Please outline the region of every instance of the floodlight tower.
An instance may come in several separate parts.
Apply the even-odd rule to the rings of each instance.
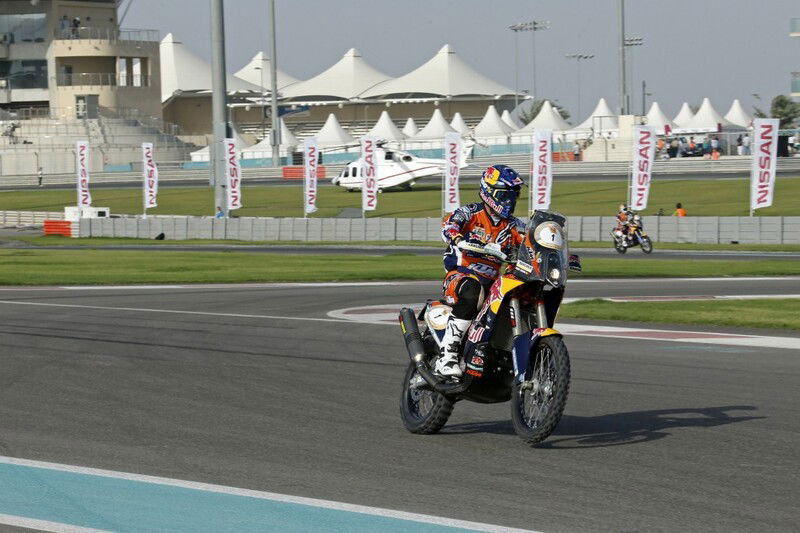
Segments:
[[[633,55],[632,51],[628,55],[629,61],[630,63],[628,71],[628,76],[630,80],[631,92],[625,96],[629,99],[626,103],[626,109],[629,113],[633,113],[633,93],[634,87],[633,64]],[[644,44],[644,38],[640,37],[626,37],[624,43],[625,48],[641,46]]]
[[[565,57],[576,60],[577,68],[577,96],[578,100],[577,109],[577,116],[581,118],[581,86],[580,65],[581,61],[591,59],[595,57],[594,54],[576,53],[572,53],[570,54],[566,54]]]

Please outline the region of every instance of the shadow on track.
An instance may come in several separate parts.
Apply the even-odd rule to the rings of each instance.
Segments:
[[[733,423],[766,418],[762,416],[733,416],[728,411],[753,411],[758,409],[754,406],[739,405],[702,408],[684,408],[617,413],[587,417],[564,415],[552,436],[537,447],[547,449],[592,448],[644,443],[670,436],[669,430],[677,428],[709,428]],[[462,424],[445,427],[442,434],[489,433],[514,435],[514,431],[509,421],[502,421]]]

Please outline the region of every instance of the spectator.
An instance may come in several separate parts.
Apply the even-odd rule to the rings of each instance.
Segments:
[[[41,166],[39,167],[38,168],[37,174],[38,180],[38,186],[41,187],[43,186],[43,170]]]
[[[677,141],[677,152],[676,156],[679,157],[684,157],[685,147],[683,138],[679,137]]]
[[[70,22],[67,15],[63,15],[59,22],[60,28],[61,38],[68,38],[69,36]]]
[[[573,149],[574,161],[580,161],[581,159],[581,149],[580,144],[576,141],[574,144]]]
[[[686,216],[686,210],[682,207],[682,203],[678,202],[677,204],[676,202],[676,208],[674,212],[673,211],[673,216],[684,217]]]
[[[737,137],[736,143],[737,145],[737,155],[742,156],[740,155],[744,155],[743,138],[741,134]]]
[[[673,138],[670,142],[668,153],[670,158],[674,158],[677,157],[678,147],[678,143],[677,139]]]
[[[711,140],[711,148],[712,152],[715,151],[719,151],[720,149],[720,142],[718,136],[714,136]]]
[[[742,141],[743,147],[743,155],[750,155],[750,147],[751,141],[749,135],[749,133],[745,133],[745,134]]]
[[[217,210],[215,217],[217,219],[221,219],[225,218],[225,214],[223,210],[218,205]]]
[[[79,29],[81,24],[80,19],[81,18],[75,17],[72,21],[72,38],[76,40],[79,36]]]

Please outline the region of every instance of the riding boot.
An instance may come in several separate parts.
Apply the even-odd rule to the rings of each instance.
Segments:
[[[448,321],[442,343],[443,347],[441,351],[441,356],[437,361],[435,367],[435,373],[443,377],[461,377],[462,371],[459,365],[459,356],[462,340],[471,322],[470,320],[459,319],[451,316]]]

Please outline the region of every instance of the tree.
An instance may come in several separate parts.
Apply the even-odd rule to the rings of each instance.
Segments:
[[[527,111],[520,111],[519,117],[523,124],[526,125],[532,121],[539,113],[543,105],[546,100],[541,100],[537,99],[529,106]],[[570,117],[570,113],[565,109],[558,106],[554,106],[561,116],[566,120]]]
[[[800,103],[793,102],[789,97],[782,95],[775,96],[771,102],[770,117],[780,119],[779,128],[782,129],[791,128],[796,120],[800,117]],[[759,118],[767,118],[768,116],[765,112],[754,105],[754,115]]]

